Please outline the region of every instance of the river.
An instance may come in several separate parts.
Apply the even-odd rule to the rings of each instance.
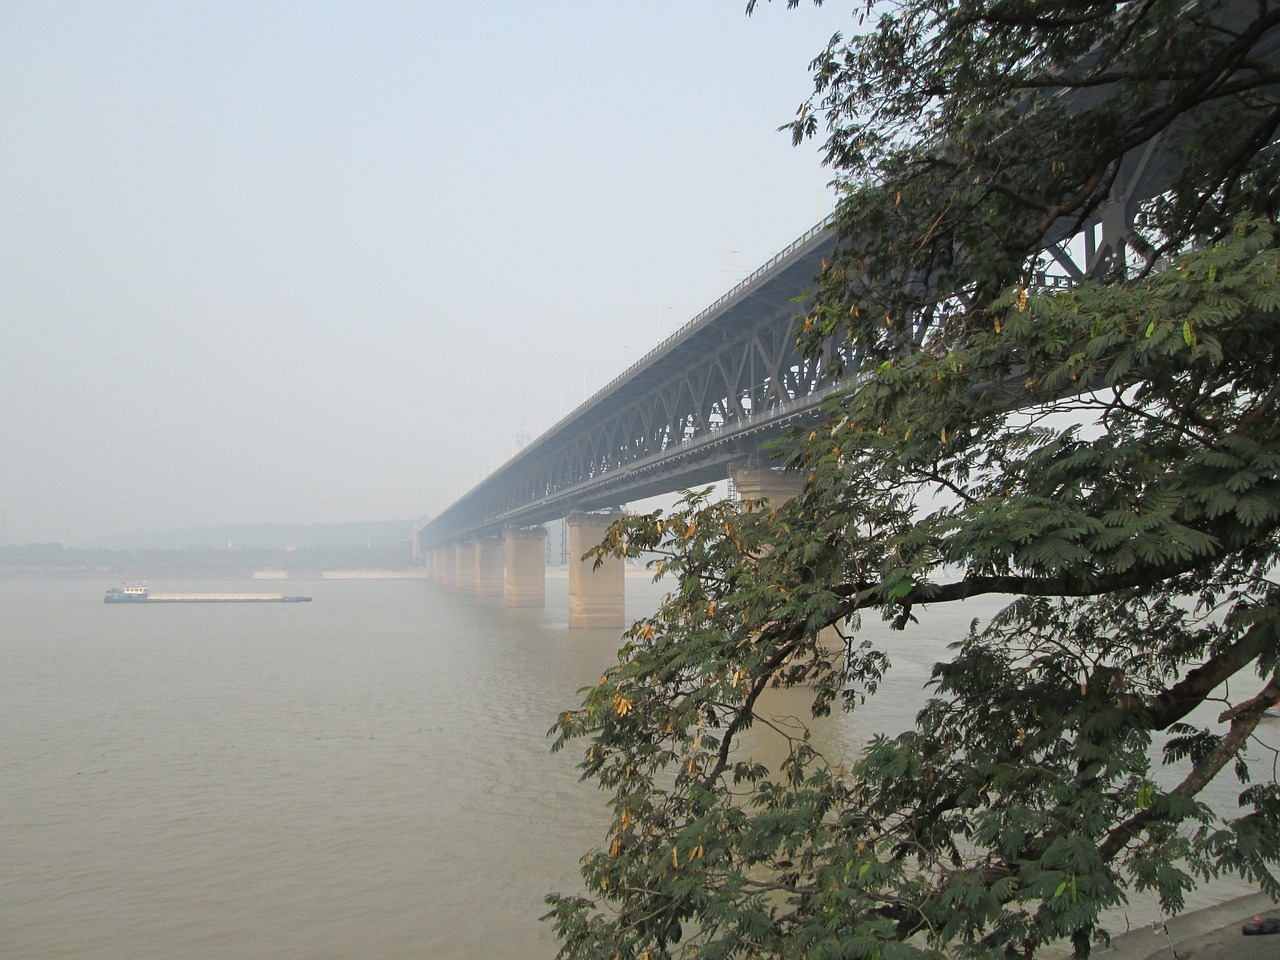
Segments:
[[[607,820],[603,794],[578,781],[572,754],[549,755],[546,733],[558,711],[578,704],[577,691],[614,660],[618,630],[568,630],[566,581],[551,579],[545,610],[514,610],[417,580],[322,580],[268,585],[314,596],[312,604],[105,605],[94,582],[0,582],[0,955],[10,960],[320,960],[552,958],[557,947],[548,925],[538,922],[546,892],[576,888],[578,856],[603,838]],[[970,617],[991,610],[972,606],[930,620],[922,637],[893,653],[894,670],[872,709],[832,720],[822,731],[827,750],[849,752],[870,731],[902,729],[922,702],[920,687],[944,644],[963,635]],[[640,578],[627,581],[629,617],[654,609],[662,589]],[[189,591],[262,590],[263,584],[165,583],[153,588]],[[799,696],[775,701],[778,712],[803,709]]]

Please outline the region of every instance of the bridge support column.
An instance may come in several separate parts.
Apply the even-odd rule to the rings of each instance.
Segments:
[[[546,577],[545,543],[547,536],[547,528],[540,526],[535,528],[507,527],[504,531],[506,566],[506,606],[511,607],[545,607]]]
[[[594,560],[581,560],[583,554],[602,540],[609,525],[618,515],[614,513],[573,513],[568,516],[569,550],[569,628],[598,628],[621,627],[625,625],[625,567],[622,558],[607,558],[599,569],[594,569]]]
[[[475,553],[476,545],[474,541],[458,542],[454,546],[454,570],[453,585],[455,589],[462,591],[473,591],[475,580]]]
[[[504,589],[504,576],[503,543],[502,539],[495,537],[479,539],[475,543],[473,588],[476,596],[487,597],[502,597]]]
[[[800,493],[803,488],[805,477],[801,474],[784,472],[767,468],[741,468],[732,472],[731,478],[740,500],[764,500],[766,508],[779,507]],[[819,643],[825,648],[835,651],[844,650],[844,643],[835,625],[822,629],[818,636]]]
[[[455,583],[455,546],[450,544],[433,548],[431,553],[433,573],[432,577],[435,582],[448,587],[453,587]]]
[[[785,503],[801,492],[804,484],[804,475],[784,472],[770,468],[748,467],[733,470],[731,474],[732,482],[740,500],[765,500],[767,506],[778,507]]]

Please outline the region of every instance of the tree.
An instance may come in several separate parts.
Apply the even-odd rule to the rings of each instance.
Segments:
[[[818,426],[783,447],[779,462],[805,478],[803,491],[787,504],[733,504],[692,492],[674,511],[627,517],[613,526],[598,555],[656,552],[655,573],[676,578],[659,612],[631,626],[614,666],[552,727],[557,749],[583,740],[582,775],[610,792],[614,819],[605,846],[583,857],[584,895],[549,896],[563,957],[779,957],[1024,956],[1065,937],[1083,957],[1100,935],[1099,913],[1134,891],[1151,891],[1169,913],[1204,879],[1232,872],[1279,896],[1280,800],[1275,757],[1253,738],[1264,711],[1280,699],[1280,253],[1278,8],[1266,1],[902,0],[863,7],[855,37],[835,37],[813,64],[816,91],[789,126],[798,142],[826,130],[825,155],[840,181],[839,244],[796,331],[800,344],[850,381]],[[880,614],[911,644],[915,609],[984,594],[1008,595],[1009,604],[938,663],[914,730],[874,740],[847,770],[827,761],[803,732],[774,769],[743,753],[738,742],[770,685],[811,688],[814,717],[872,699],[892,655],[859,637],[858,617]],[[1057,284],[1045,280],[1058,252],[1119,198],[1134,157],[1145,152],[1163,166],[1163,188],[1127,201],[1134,230],[1095,264]],[[1207,783],[1226,776],[1240,780],[1238,809],[1212,810],[1200,797]],[[834,626],[844,648],[821,639]]]

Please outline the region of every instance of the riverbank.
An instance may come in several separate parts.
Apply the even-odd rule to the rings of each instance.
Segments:
[[[1091,960],[1271,960],[1280,955],[1280,935],[1244,936],[1240,928],[1257,917],[1280,916],[1280,908],[1265,894],[1255,892],[1214,906],[1186,913],[1162,922],[1154,927],[1145,926],[1113,939],[1109,946],[1094,948]]]

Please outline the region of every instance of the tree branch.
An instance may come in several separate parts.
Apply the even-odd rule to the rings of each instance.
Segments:
[[[1224,715],[1232,714],[1230,729],[1214,751],[1197,764],[1178,786],[1169,791],[1169,795],[1188,798],[1197,795],[1231,759],[1237,755],[1262,718],[1264,711],[1280,698],[1280,685],[1274,676],[1255,697]],[[1154,805],[1141,810],[1112,830],[1098,847],[1100,856],[1105,860],[1110,860],[1132,840],[1136,837],[1144,826],[1159,818]]]
[[[1150,706],[1152,730],[1163,730],[1182,719],[1203,702],[1207,695],[1256,658],[1262,649],[1268,634],[1274,629],[1268,624],[1255,624],[1230,646],[1210,660],[1188,673],[1185,678],[1159,695]]]

